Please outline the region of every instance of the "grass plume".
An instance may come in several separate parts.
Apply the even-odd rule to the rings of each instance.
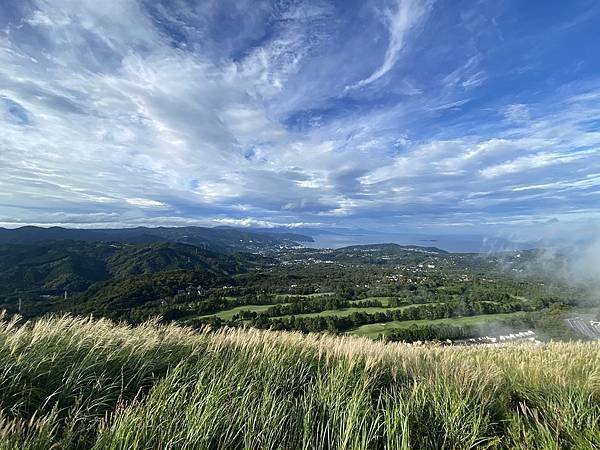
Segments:
[[[149,322],[136,328],[101,320],[63,316],[23,324],[3,318],[0,324],[0,449],[92,448],[97,449],[416,449],[535,449],[600,448],[600,346],[594,342],[550,343],[540,348],[521,344],[508,347],[419,347],[370,341],[362,338],[237,329],[193,331],[186,328]]]

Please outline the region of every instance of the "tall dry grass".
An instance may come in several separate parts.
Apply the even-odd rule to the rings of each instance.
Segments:
[[[517,345],[510,347],[421,347],[375,342],[359,338],[235,329],[196,333],[188,329],[151,323],[135,328],[102,320],[62,317],[21,324],[3,319],[0,326],[0,449],[96,448],[101,449],[452,449],[483,448],[540,449],[600,448],[600,346],[596,343],[553,343],[540,347]]]

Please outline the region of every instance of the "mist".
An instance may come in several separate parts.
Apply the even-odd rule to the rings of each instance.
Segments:
[[[600,230],[596,230],[594,234],[587,238],[579,239],[575,236],[571,236],[569,243],[546,246],[542,248],[528,265],[526,271],[533,275],[541,275],[579,290],[586,296],[585,300],[592,300],[600,307]]]

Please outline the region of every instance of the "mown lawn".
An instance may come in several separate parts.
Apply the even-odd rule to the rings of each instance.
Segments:
[[[215,316],[225,320],[230,320],[237,314],[242,311],[251,311],[259,313],[266,310],[275,305],[243,305],[224,310],[211,314],[203,315],[197,317],[206,317]],[[354,312],[360,311],[369,313],[384,312],[392,309],[389,308],[372,307],[367,308],[349,308],[337,310],[332,310],[316,313],[299,314],[296,316],[308,317],[321,315],[322,316],[331,316],[333,315],[346,316],[350,315]],[[380,300],[385,307],[389,304],[390,297],[371,297],[364,299],[351,301],[350,303],[368,300]],[[331,293],[324,293],[322,294],[313,294],[298,296],[301,297],[314,298],[328,295]],[[280,293],[277,297],[282,299],[287,296]],[[191,318],[186,318],[182,323],[188,322]],[[278,303],[286,306],[289,303]],[[400,307],[398,308],[391,308],[394,309],[401,309],[405,307]],[[233,297],[229,297],[229,299],[236,299]]]
[[[200,317],[208,317],[215,316],[220,318],[224,320],[230,320],[237,314],[242,311],[253,311],[258,313],[266,310],[275,305],[247,305],[239,306],[229,309],[224,310],[211,314],[199,316]],[[189,318],[185,320],[190,320]]]
[[[443,324],[459,326],[470,325],[484,325],[496,322],[500,319],[504,319],[512,317],[521,317],[525,314],[522,312],[513,312],[515,313],[492,314],[464,317],[459,317],[430,320],[420,320],[394,321],[383,323],[379,323],[363,325],[347,333],[354,335],[363,337],[376,338],[383,332],[395,329],[406,328],[415,325],[421,326],[424,325],[430,325]]]

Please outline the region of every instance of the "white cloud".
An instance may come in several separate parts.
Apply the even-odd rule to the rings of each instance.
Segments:
[[[407,35],[427,16],[433,2],[422,0],[397,0],[394,9],[387,9],[383,11],[384,22],[388,30],[389,38],[389,43],[382,64],[369,76],[352,85],[347,87],[347,89],[355,89],[372,83],[380,78],[390,71],[396,63],[404,46],[407,39]]]
[[[462,87],[468,89],[477,87],[483,84],[487,78],[482,70],[472,75],[461,83]]]
[[[302,64],[311,51],[321,43],[327,36],[314,25],[330,16],[332,8],[326,5],[310,4],[300,2],[296,4],[292,3],[288,5],[290,9],[284,11],[280,20],[275,23],[273,32],[274,37],[263,45],[252,48],[245,57],[235,64],[236,73],[246,79],[252,80],[248,87],[248,91],[254,96],[269,98],[280,93],[288,79],[299,71]]]
[[[133,206],[144,208],[163,208],[167,206],[165,203],[154,200],[141,198],[128,198],[124,200],[129,204]]]
[[[431,51],[417,57],[406,51],[406,65],[398,64],[408,41],[429,16],[432,3],[402,0],[383,14],[390,42],[368,40],[377,34],[374,23],[345,24],[346,16],[332,16],[336,8],[314,2],[282,2],[276,9],[268,2],[207,1],[174,9],[152,2],[154,17],[138,0],[32,2],[38,9],[0,34],[0,213],[17,223],[28,218],[33,223],[93,223],[212,224],[211,217],[249,216],[245,219],[222,219],[288,224],[375,217],[389,221],[396,217],[455,217],[469,212],[472,223],[480,219],[472,208],[491,210],[501,204],[506,218],[528,206],[564,212],[566,195],[576,208],[593,211],[594,175],[600,167],[600,133],[593,128],[600,118],[596,92],[588,86],[573,84],[534,102],[524,96],[488,100],[474,96],[494,81],[476,45],[470,43],[459,51],[429,31],[422,36]],[[398,86],[373,85],[370,91],[343,87],[369,85],[391,72]],[[245,19],[225,24],[237,32],[217,30],[212,22],[218,16],[227,21],[234,17]],[[39,217],[39,210],[67,211],[80,217]],[[386,54],[382,63],[371,48],[379,43]],[[364,66],[380,66],[361,82]],[[354,16],[373,21],[366,6]],[[119,219],[88,214],[119,214]],[[452,61],[437,66],[437,57]],[[573,184],[564,184],[567,172]]]
[[[521,104],[509,104],[504,109],[504,115],[509,121],[517,123],[530,121],[530,114],[529,109],[527,105]]]
[[[218,218],[213,220],[214,223],[220,225],[224,225],[236,227],[242,227],[247,228],[251,227],[262,228],[278,228],[282,227],[287,228],[304,228],[319,227],[325,225],[325,224],[318,222],[278,222],[248,218],[237,219],[231,218]]]
[[[469,99],[461,99],[459,100],[453,101],[448,103],[438,104],[434,106],[427,107],[426,109],[429,111],[441,111],[445,110],[458,108],[463,105],[469,102],[471,100]]]
[[[521,157],[499,164],[490,166],[483,169],[480,172],[483,177],[489,178],[493,178],[515,173],[526,171],[553,165],[562,164],[578,161],[596,152],[585,151],[568,154],[554,153],[540,153]]]
[[[246,146],[261,142],[278,140],[285,137],[286,133],[280,125],[269,120],[266,116],[264,112],[247,105],[232,105],[226,107],[221,116],[224,124],[232,131],[238,142]]]

